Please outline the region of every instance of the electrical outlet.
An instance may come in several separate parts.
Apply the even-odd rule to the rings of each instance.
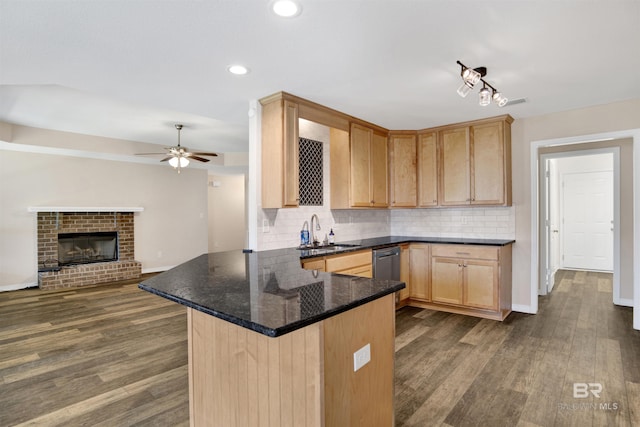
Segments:
[[[268,233],[270,229],[269,224],[269,223],[268,219],[263,219],[262,229],[263,233]]]
[[[371,358],[370,344],[366,344],[365,346],[358,350],[354,354],[354,372],[358,371],[361,368],[369,362]]]

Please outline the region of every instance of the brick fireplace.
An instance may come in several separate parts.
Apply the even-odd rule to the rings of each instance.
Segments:
[[[134,212],[37,212],[38,269],[38,284],[41,289],[54,289],[79,287],[121,280],[140,278],[141,274],[141,263],[134,260]],[[73,265],[59,265],[59,250],[58,235],[68,235],[74,233],[104,233],[107,232],[117,232],[117,260],[106,262],[95,262]]]

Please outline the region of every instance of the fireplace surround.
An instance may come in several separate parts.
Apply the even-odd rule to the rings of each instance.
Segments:
[[[37,211],[38,284],[41,289],[54,289],[86,286],[115,281],[139,278],[141,274],[141,263],[134,260],[134,212],[103,211],[99,212]],[[82,238],[91,235],[101,243],[90,243]],[[111,250],[110,259],[106,259],[105,254]]]

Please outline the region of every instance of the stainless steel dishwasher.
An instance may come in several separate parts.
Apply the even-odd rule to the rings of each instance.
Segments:
[[[396,246],[381,249],[373,250],[373,277],[377,279],[400,280],[400,248]]]

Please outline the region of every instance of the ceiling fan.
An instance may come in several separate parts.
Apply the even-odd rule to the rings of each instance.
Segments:
[[[183,126],[182,124],[175,124],[175,127],[178,131],[178,142],[176,146],[169,147],[165,147],[166,152],[160,153],[138,153],[135,155],[166,155],[161,161],[162,162],[168,161],[170,165],[178,170],[180,174],[180,169],[186,167],[189,163],[190,160],[194,160],[202,162],[208,162],[211,160],[200,156],[216,157],[218,154],[211,152],[191,152],[185,147],[181,146],[180,137]]]

